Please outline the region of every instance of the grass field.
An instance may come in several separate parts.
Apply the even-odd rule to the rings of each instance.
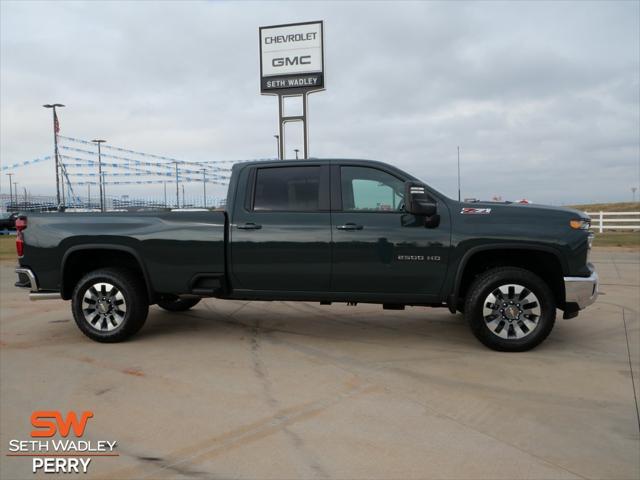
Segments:
[[[16,250],[15,243],[15,235],[2,235],[0,238],[0,261],[17,260]]]
[[[605,203],[593,204],[571,205],[568,207],[573,208],[587,212],[597,212],[601,211],[606,212],[608,211],[613,212],[623,212],[640,211],[640,202],[620,202],[618,203]]]
[[[636,232],[617,232],[595,233],[594,247],[625,247],[639,249],[640,247],[640,232],[634,231]]]

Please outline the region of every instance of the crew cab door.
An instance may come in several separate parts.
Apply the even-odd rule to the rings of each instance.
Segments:
[[[406,296],[438,296],[445,277],[447,268],[450,239],[450,226],[447,208],[442,202],[438,207],[441,219],[438,227],[426,228],[424,218],[406,213],[404,209],[404,181],[394,173],[377,167],[344,164],[332,166],[332,211],[333,257],[332,288],[333,292],[353,292],[391,294]]]
[[[244,178],[244,188],[239,189],[234,208],[230,233],[230,267],[235,290],[303,291],[308,292],[328,291],[330,282],[331,256],[331,229],[329,203],[329,165],[306,163],[283,166],[268,165],[250,168]]]

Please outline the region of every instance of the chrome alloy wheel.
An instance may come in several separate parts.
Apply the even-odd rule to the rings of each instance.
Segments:
[[[533,292],[522,285],[514,284],[506,284],[500,286],[491,292],[484,301],[483,316],[487,326],[492,333],[503,339],[521,339],[529,335],[536,329],[541,312],[539,300]]]
[[[99,282],[94,284],[87,289],[83,297],[82,308],[85,320],[95,329],[102,331],[111,331],[115,329],[123,322],[126,312],[126,304],[123,293],[115,286],[109,283],[103,282]]]

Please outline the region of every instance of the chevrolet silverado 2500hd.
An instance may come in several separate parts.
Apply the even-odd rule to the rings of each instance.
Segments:
[[[448,198],[407,173],[384,163],[362,160],[250,161],[233,166],[225,211],[115,213],[50,213],[21,215],[16,222],[19,262],[17,286],[30,289],[32,298],[61,298],[69,301],[77,325],[88,337],[101,342],[119,342],[139,331],[146,319],[149,305],[156,304],[170,312],[191,309],[203,296],[223,299],[377,303],[388,309],[402,309],[406,306],[448,307],[451,312],[463,312],[475,336],[491,349],[522,352],[539,344],[550,334],[559,308],[568,319],[597,299],[598,276],[589,262],[592,235],[588,231],[590,219],[582,212],[564,208],[503,203],[462,203]]]

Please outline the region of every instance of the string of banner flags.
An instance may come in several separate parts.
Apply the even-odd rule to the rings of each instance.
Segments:
[[[202,182],[226,186],[229,180],[231,164],[247,160],[218,160],[214,162],[201,162],[180,160],[175,158],[142,152],[106,144],[101,144],[100,158],[94,142],[77,138],[58,135],[59,160],[61,171],[67,187],[70,199],[79,198],[73,190],[73,186],[100,185],[99,163],[102,170],[102,185],[137,185],[164,184],[171,182],[185,183]],[[53,161],[55,157],[50,155],[2,166],[1,171],[14,170],[45,162]]]

